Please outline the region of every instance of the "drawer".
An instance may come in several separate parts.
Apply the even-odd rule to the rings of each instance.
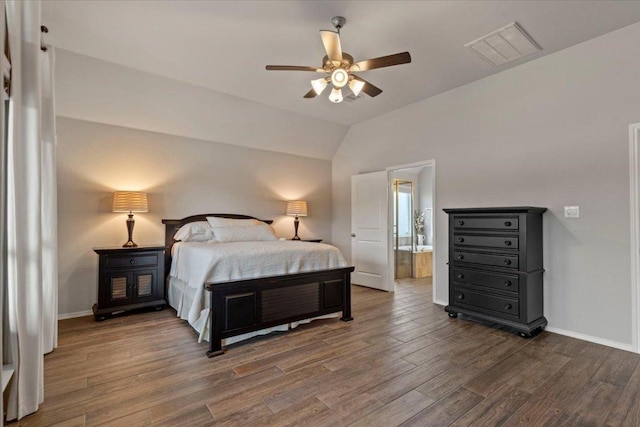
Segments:
[[[495,248],[518,249],[518,237],[492,236],[482,236],[474,235],[454,234],[454,245],[459,246],[478,246]]]
[[[475,217],[471,216],[453,215],[453,227],[457,229],[479,229],[514,230],[518,230],[518,217]]]
[[[510,298],[487,294],[470,290],[464,288],[456,287],[454,290],[454,305],[467,305],[502,314],[517,317],[519,316],[519,303],[517,299]]]
[[[454,262],[464,262],[495,266],[513,269],[518,269],[518,255],[505,255],[489,254],[470,252],[455,250],[454,253]]]
[[[106,260],[106,268],[117,268],[145,266],[156,266],[158,263],[158,254],[130,254],[126,256],[108,256]]]
[[[519,292],[519,277],[516,275],[511,275],[490,273],[456,267],[452,269],[453,276],[452,279],[456,282],[464,284],[481,286],[513,292]]]

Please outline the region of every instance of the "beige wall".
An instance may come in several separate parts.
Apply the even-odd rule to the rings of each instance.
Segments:
[[[300,233],[301,237],[331,239],[331,165],[329,161],[174,136],[66,118],[57,117],[58,145],[59,297],[59,311],[62,315],[87,311],[96,301],[97,256],[91,249],[98,246],[121,246],[126,240],[126,214],[111,213],[112,192],[116,190],[139,190],[148,192],[150,212],[135,215],[134,241],[140,244],[162,244],[165,237],[161,218],[179,218],[198,213],[238,213],[274,220],[274,228],[280,237],[293,237],[293,218],[284,216],[285,199],[306,199],[309,203],[309,217],[301,218]]]
[[[60,116],[215,142],[219,142],[328,160],[332,159],[348,129],[347,125],[342,125],[279,109],[235,96],[90,57],[61,49],[56,49],[56,71],[55,75],[56,111]]]
[[[627,348],[631,345],[631,318],[629,211],[629,125],[640,121],[640,24],[636,24],[351,127],[333,162],[333,240],[346,256],[351,253],[350,230],[350,176],[429,159],[436,159],[436,190],[435,223],[437,299],[446,303],[448,296],[447,248],[448,244],[446,208],[485,206],[543,206],[549,209],[544,218],[545,312],[551,329]],[[580,205],[581,219],[563,218],[563,206]]]

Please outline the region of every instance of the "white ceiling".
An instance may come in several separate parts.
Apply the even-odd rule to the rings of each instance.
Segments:
[[[50,30],[45,40],[57,47],[240,97],[282,109],[346,125],[354,124],[617,29],[640,21],[640,1],[284,1],[65,1],[42,1],[42,21]],[[319,66],[324,52],[319,33],[320,29],[332,29],[330,19],[337,15],[343,15],[348,21],[340,34],[343,50],[353,55],[356,61],[406,51],[411,53],[413,60],[411,64],[363,72],[361,76],[385,91],[376,98],[363,97],[352,103],[331,104],[325,94],[315,99],[302,99],[310,87],[310,79],[319,77],[313,72],[265,71],[266,64]],[[465,48],[464,44],[515,21],[543,48],[540,52],[494,69]]]

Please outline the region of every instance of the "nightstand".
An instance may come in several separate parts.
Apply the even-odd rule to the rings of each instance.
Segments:
[[[294,240],[292,239],[288,239],[292,241],[308,242],[312,242],[319,243],[323,241],[323,239],[298,239]]]
[[[104,320],[115,312],[154,306],[158,311],[166,304],[164,293],[164,246],[139,246],[134,248],[113,247],[92,249],[99,255],[98,290],[98,302],[93,307],[93,311],[96,321]]]

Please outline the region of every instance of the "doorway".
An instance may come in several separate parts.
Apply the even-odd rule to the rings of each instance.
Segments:
[[[389,247],[390,283],[407,278],[431,278],[433,285],[433,292],[435,296],[434,240],[435,174],[435,160],[388,168],[390,195],[389,212],[390,224]]]

